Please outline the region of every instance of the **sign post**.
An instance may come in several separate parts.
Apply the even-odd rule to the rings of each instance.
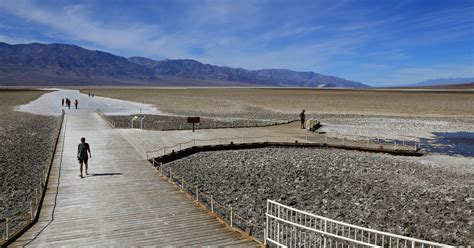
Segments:
[[[195,123],[200,123],[200,117],[187,117],[187,123],[192,123],[193,127],[192,131],[194,132],[195,130]]]

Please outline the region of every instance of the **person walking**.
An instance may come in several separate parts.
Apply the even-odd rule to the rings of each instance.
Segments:
[[[303,109],[299,116],[301,121],[301,129],[305,129],[305,110]]]
[[[85,172],[87,176],[88,174],[88,158],[90,158],[92,157],[89,144],[85,142],[87,140],[83,137],[79,140],[81,140],[81,142],[78,146],[78,149],[77,158],[79,162],[80,166],[80,177],[83,178],[83,165],[85,165]]]
[[[63,97],[62,99],[62,105],[64,108],[64,106],[65,101]]]
[[[75,109],[79,108],[78,107],[78,101],[76,98],[74,103],[75,105]]]
[[[67,106],[69,110],[71,106],[71,100],[67,98]]]

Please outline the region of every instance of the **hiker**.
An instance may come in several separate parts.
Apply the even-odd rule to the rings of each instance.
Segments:
[[[301,121],[301,129],[305,129],[305,110],[303,109],[299,116]]]
[[[62,98],[62,105],[64,108],[64,102],[65,102],[64,98]]]
[[[81,140],[81,142],[78,146],[78,151],[77,156],[80,166],[80,177],[83,178],[83,172],[82,174],[83,169],[82,169],[84,164],[85,166],[85,172],[87,176],[88,174],[88,157],[92,157],[89,144],[84,141],[87,140],[83,137],[79,140]]]
[[[74,103],[75,105],[75,109],[77,109],[78,105],[78,101],[76,98]]]

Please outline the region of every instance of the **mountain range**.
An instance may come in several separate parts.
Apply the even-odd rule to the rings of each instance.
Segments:
[[[57,44],[44,44],[36,43],[12,45],[0,42],[0,85],[23,85],[62,86],[73,85],[77,86],[88,85],[136,85],[159,86],[272,86],[295,87],[333,87],[364,88],[369,86],[364,84],[332,76],[324,75],[312,72],[300,72],[283,69],[273,69],[251,70],[206,64],[193,60],[188,59],[164,60],[158,61],[142,57],[133,57],[127,58],[100,51],[89,50],[75,45]]]
[[[474,78],[438,78],[436,79],[432,79],[419,82],[409,85],[410,86],[427,86],[444,85],[461,84],[465,84],[474,82]]]

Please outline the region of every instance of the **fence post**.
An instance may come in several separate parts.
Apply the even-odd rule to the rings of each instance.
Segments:
[[[6,235],[5,240],[8,240],[9,238],[9,228],[8,221],[9,223],[9,218],[6,218]]]
[[[181,177],[181,188],[184,192],[184,179],[185,178]]]
[[[30,215],[32,221],[34,217],[33,216],[33,209],[31,200],[29,204],[30,206]]]
[[[231,206],[230,208],[230,224],[232,228],[233,226],[233,210]]]
[[[172,170],[170,166],[169,173],[169,180],[171,184],[172,182]]]
[[[211,212],[214,213],[214,206],[213,197],[211,194]]]
[[[280,243],[280,221],[278,221],[277,224],[277,242]],[[277,205],[277,218],[280,218],[280,205]]]
[[[267,203],[266,216],[265,214],[266,218],[266,223],[264,231],[264,243],[266,246],[266,241],[268,237],[269,222],[269,218],[267,214],[269,213],[269,201],[267,198]]]
[[[327,230],[327,220],[325,220],[324,223],[324,231],[326,234]],[[324,247],[328,246],[327,245],[327,239],[325,234],[324,236]]]
[[[198,186],[196,186],[196,201],[199,202],[199,197],[198,190]]]

